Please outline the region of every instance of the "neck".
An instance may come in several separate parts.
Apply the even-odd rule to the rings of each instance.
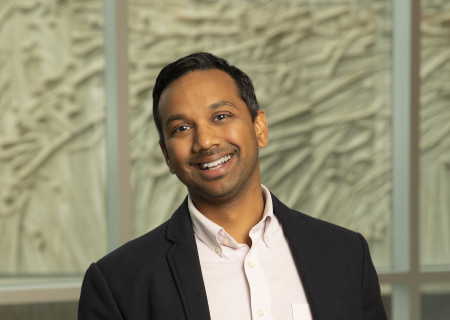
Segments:
[[[251,246],[251,240],[249,236],[249,233],[252,227],[256,225],[262,218],[264,209],[264,199],[260,184],[259,184],[231,201],[215,202],[214,203],[201,201],[192,198],[192,200],[197,209],[210,220],[224,228],[226,232],[232,236],[238,243],[244,243]]]

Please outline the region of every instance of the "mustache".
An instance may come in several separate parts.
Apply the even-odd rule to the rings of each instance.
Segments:
[[[189,162],[192,163],[196,163],[201,162],[202,159],[219,154],[228,154],[237,152],[236,148],[232,147],[222,147],[220,148],[216,148],[209,150],[202,151],[198,153],[191,157]]]

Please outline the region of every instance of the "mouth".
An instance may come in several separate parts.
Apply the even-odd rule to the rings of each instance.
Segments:
[[[232,158],[232,155],[230,154],[227,155],[219,159],[212,162],[205,163],[201,163],[197,164],[198,168],[202,170],[215,170],[221,167],[226,163]]]

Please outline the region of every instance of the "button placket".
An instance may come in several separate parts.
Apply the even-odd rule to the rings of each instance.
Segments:
[[[259,260],[254,249],[258,246],[256,246],[251,248],[251,249],[245,260],[244,265],[245,272],[249,286],[250,290],[251,310],[253,319],[272,319],[271,314],[271,304],[269,288],[263,271],[259,263]]]

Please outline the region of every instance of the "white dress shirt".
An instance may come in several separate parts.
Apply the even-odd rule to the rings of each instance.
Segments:
[[[309,307],[299,275],[289,247],[281,226],[273,213],[272,199],[270,193],[266,187],[262,186],[265,203],[265,207],[262,220],[252,228],[249,234],[252,241],[252,246],[237,243],[224,229],[207,218],[196,209],[189,196],[188,205],[193,225],[208,302],[210,312],[212,320],[230,319],[277,320],[299,319],[306,320],[312,319]]]

